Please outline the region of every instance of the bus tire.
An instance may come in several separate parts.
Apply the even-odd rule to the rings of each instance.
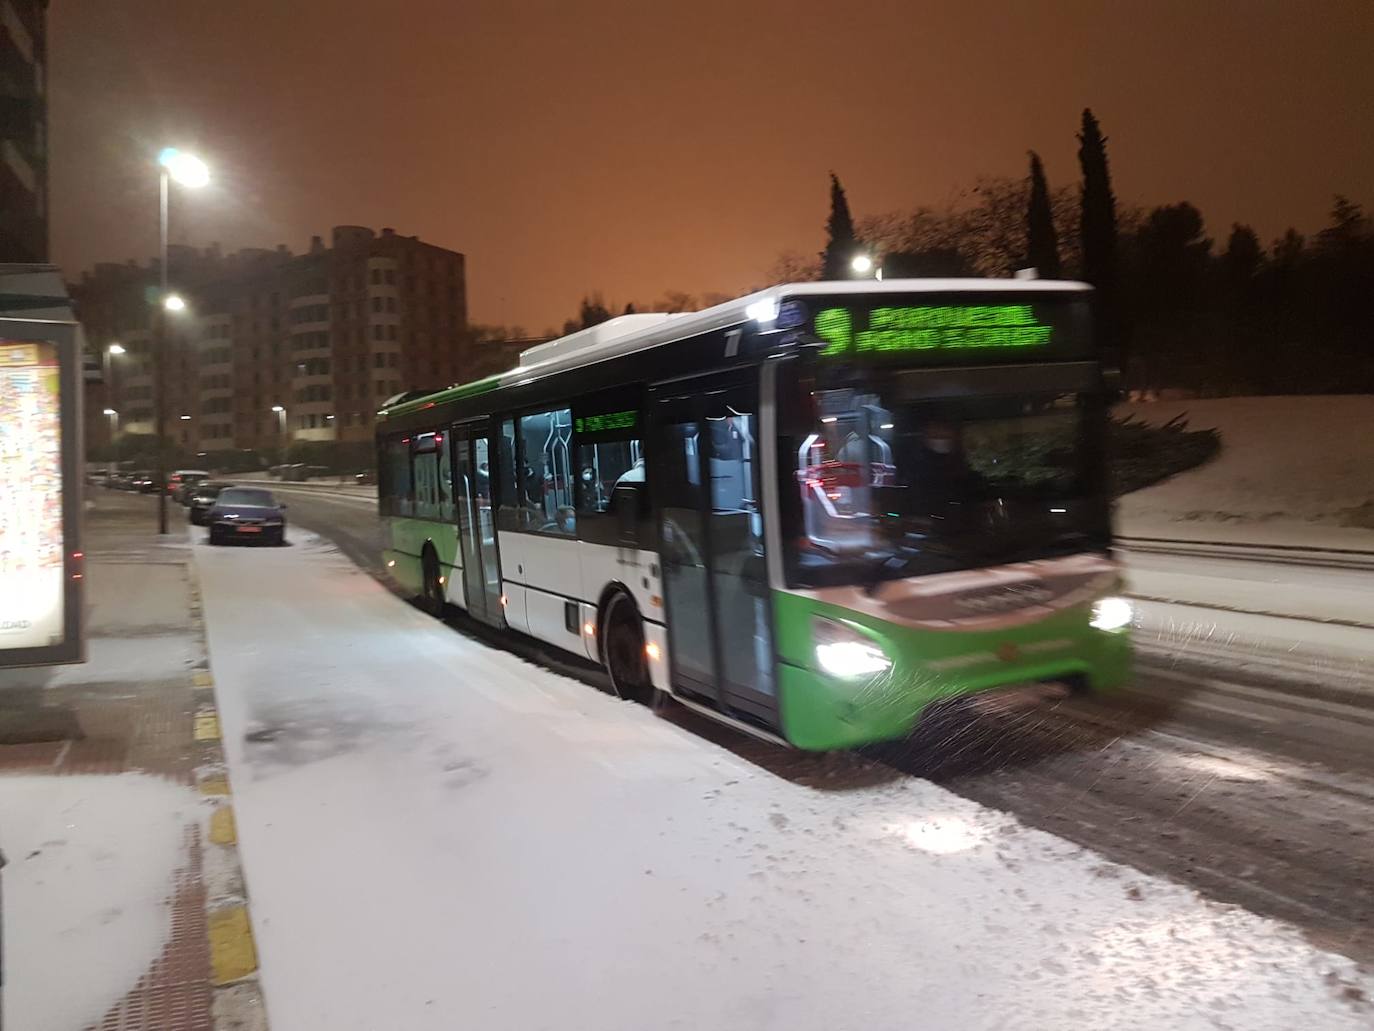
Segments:
[[[602,658],[614,691],[621,699],[645,703],[651,699],[653,692],[645,651],[643,625],[633,599],[624,591],[615,591],[606,601],[601,623]]]
[[[443,586],[440,582],[440,565],[433,547],[427,544],[422,554],[422,606],[429,614],[442,619],[445,604]]]

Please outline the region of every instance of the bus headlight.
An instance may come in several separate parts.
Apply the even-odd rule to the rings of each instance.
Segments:
[[[852,628],[833,620],[819,617],[813,620],[813,639],[815,660],[821,670],[838,678],[850,679],[883,673],[892,667],[892,661],[876,642]]]
[[[1133,607],[1127,599],[1113,596],[1099,599],[1093,604],[1090,624],[1093,628],[1104,631],[1118,630],[1130,624],[1134,617]]]

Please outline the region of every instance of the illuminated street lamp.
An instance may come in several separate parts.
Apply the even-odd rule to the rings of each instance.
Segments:
[[[166,482],[165,398],[166,314],[186,311],[186,302],[180,296],[170,293],[168,285],[168,230],[169,184],[172,180],[187,188],[198,188],[207,185],[210,177],[208,166],[194,155],[169,147],[158,153],[159,181],[160,279],[159,310],[155,315],[155,335],[153,356],[156,457],[156,475],[160,485]],[[159,489],[158,519],[159,533],[166,534],[168,530],[166,491]]]
[[[161,150],[158,160],[165,173],[180,185],[190,188],[199,188],[208,184],[210,177],[208,166],[198,157],[171,147]]]
[[[851,269],[857,276],[868,276],[873,270],[874,264],[872,258],[866,254],[861,253],[853,257],[851,261]]]
[[[111,457],[109,464],[109,473],[112,477],[116,471],[117,461],[116,452],[119,414],[115,409],[107,407],[102,411],[108,420],[110,429],[109,433],[110,437]]]
[[[112,369],[112,358],[126,354],[126,350],[119,342],[112,342],[102,352],[103,373],[105,397],[109,400],[114,401]]]
[[[274,403],[271,410],[276,412],[276,462],[280,465],[286,465],[286,408]]]

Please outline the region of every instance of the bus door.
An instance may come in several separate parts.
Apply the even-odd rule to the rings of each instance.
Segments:
[[[775,722],[777,715],[768,582],[765,570],[757,375],[753,371],[678,382],[655,389],[650,400],[655,446],[650,484],[660,516],[660,547],[673,686]]]
[[[501,581],[492,495],[492,460],[489,424],[484,420],[454,427],[453,440],[454,495],[457,508],[466,610],[476,618],[497,627],[504,625],[504,614],[500,603]]]

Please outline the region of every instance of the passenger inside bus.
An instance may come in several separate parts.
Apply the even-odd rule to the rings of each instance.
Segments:
[[[916,446],[900,449],[897,467],[898,482],[909,485],[925,511],[932,512],[943,506],[980,496],[983,479],[969,466],[964,448],[961,427],[955,423],[936,418],[924,422],[916,434]]]

